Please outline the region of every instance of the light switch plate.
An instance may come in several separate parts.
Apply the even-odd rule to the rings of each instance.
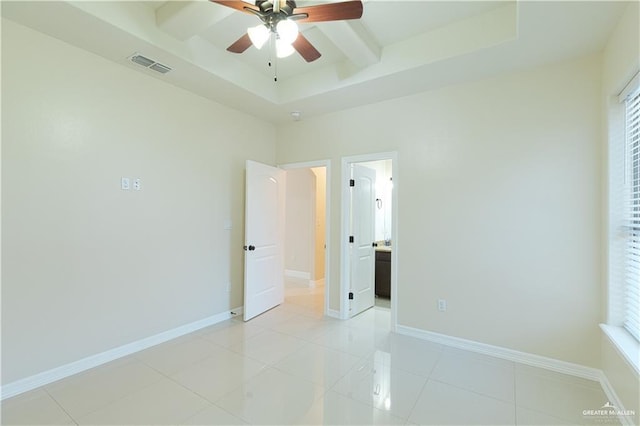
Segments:
[[[129,190],[130,188],[130,182],[129,178],[123,177],[121,179],[121,189],[124,190]]]

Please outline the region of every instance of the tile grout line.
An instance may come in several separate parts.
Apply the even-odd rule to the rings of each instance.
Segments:
[[[158,370],[152,366],[141,360],[140,361],[167,379],[202,399],[212,405],[218,405],[213,401],[209,400],[209,399],[179,382],[171,376],[164,373]],[[218,345],[221,348],[229,351],[239,356],[245,357],[251,360],[259,363],[263,366],[255,376],[241,382],[238,386],[227,392],[217,399],[216,401],[218,401],[228,394],[237,390],[244,384],[264,371],[268,368],[268,365],[263,362],[252,358],[244,354],[232,350]],[[201,360],[197,361],[186,367],[173,373],[175,375],[186,369],[198,364],[204,363],[206,361],[215,357],[215,355],[211,355]],[[215,342],[207,342],[210,343],[215,344]]]
[[[216,407],[234,418],[250,423],[248,419],[227,410],[218,403],[240,389],[247,383],[255,379],[271,369],[301,382],[309,383],[321,390],[316,395],[313,401],[317,402],[332,392],[351,401],[371,407],[377,411],[386,412],[391,416],[403,420],[405,425],[411,423],[410,419],[415,415],[420,399],[426,390],[429,383],[439,383],[503,403],[510,403],[503,399],[447,382],[433,377],[438,367],[445,364],[448,359],[446,345],[438,344],[439,348],[434,348],[433,353],[436,357],[427,374],[426,379],[417,392],[415,401],[407,412],[407,417],[401,417],[390,412],[377,407],[370,401],[357,400],[354,396],[335,391],[337,384],[358,369],[362,362],[368,363],[372,360],[376,350],[394,353],[399,352],[402,356],[404,346],[394,342],[389,336],[397,335],[386,329],[380,329],[375,318],[370,319],[374,322],[370,327],[363,321],[356,327],[351,327],[350,320],[342,322],[339,326],[358,333],[362,332],[366,338],[371,330],[379,331],[380,335],[384,335],[384,339],[375,337],[373,343],[371,352],[364,356],[361,354],[357,355],[343,350],[346,345],[340,345],[340,349],[328,346],[279,331],[272,328],[305,315],[297,313],[291,317],[268,327],[258,326],[262,331],[242,342],[253,339],[262,334],[266,330],[295,339],[303,344],[292,351],[279,351],[279,353],[287,353],[273,362],[268,363],[252,358],[241,351],[245,346],[238,344],[241,349],[237,351],[209,340],[203,335],[194,335],[189,341],[199,340],[205,342],[218,349],[227,351],[248,360],[254,360],[262,366],[257,373],[246,379],[234,380],[235,384],[241,383],[215,400],[210,400],[189,387],[177,381],[168,373],[164,373],[136,356],[137,353],[131,354],[131,361],[139,363],[159,375],[151,383],[125,395],[121,396],[94,410],[79,417],[84,418],[94,413],[160,385],[165,379],[207,403],[206,407],[194,411],[180,420],[180,424],[212,407]],[[358,360],[342,374],[337,374],[338,378],[329,386],[317,383],[313,380],[281,369],[277,365],[295,354],[302,352],[306,348],[330,351],[351,357]],[[524,365],[516,361],[508,361],[513,369],[513,378],[512,383],[514,424],[517,425],[526,420],[527,415],[521,415],[522,419],[518,419],[518,409],[521,408],[531,412],[530,416],[535,416],[536,413],[568,423],[573,421],[549,412],[543,411],[537,408],[532,408],[518,404],[518,397],[523,389],[525,394],[527,388],[518,377],[517,371],[521,371],[520,377],[525,379],[529,376],[539,378],[546,382],[570,385],[585,389],[598,389],[602,392],[602,385],[590,380],[573,382],[564,379],[564,373],[557,373],[563,376],[536,374],[535,370],[519,370],[517,366]],[[44,384],[41,388],[76,425],[80,424],[53,395]],[[208,360],[216,360],[218,356],[214,353],[191,363],[170,374],[175,375],[188,368]],[[400,366],[395,368],[402,372],[424,378],[426,374],[421,374],[406,370]],[[323,366],[337,372],[340,363],[333,363],[329,365],[325,362]],[[216,332],[238,326],[244,326],[244,322],[239,325],[232,325],[211,332]],[[369,349],[369,339],[365,339],[365,345],[358,345]],[[319,339],[323,336],[327,327],[322,324],[323,333]],[[592,381],[598,386],[590,386]],[[462,377],[468,378],[473,375],[466,375]],[[525,404],[530,400],[520,401]],[[408,348],[414,348],[410,344]],[[492,358],[497,358],[490,355],[487,355]],[[336,339],[329,339],[330,342]]]
[[[42,389],[60,408],[74,423],[74,424],[78,426],[79,424],[77,420],[68,412],[54,396],[50,394],[48,390],[43,385]]]
[[[553,413],[551,413],[539,410],[539,409],[522,406],[516,404],[516,408],[522,408],[538,414],[544,415],[544,416],[553,418],[553,419],[564,422],[562,424],[569,426],[580,426],[580,423],[576,423],[572,420],[566,419],[568,418],[561,417]],[[518,425],[518,423],[515,424]]]
[[[324,397],[325,391],[325,387],[317,384],[310,380],[303,378],[297,376],[287,372],[279,369],[274,366],[266,365],[265,363],[265,367],[259,373],[252,377],[242,382],[242,384],[230,391],[226,393],[215,401],[212,404],[220,408],[229,413],[235,417],[240,419],[248,424],[253,424],[248,418],[234,414],[223,408],[223,407],[217,403],[233,393],[237,391],[245,384],[263,374],[271,368],[277,372],[281,373],[290,377],[294,379],[301,380],[323,389],[319,396],[314,399],[314,403],[318,401],[319,399]]]
[[[515,401],[513,402],[508,401],[476,391],[462,387],[458,385],[442,381],[443,380],[433,379],[428,379],[434,382],[435,382],[456,388],[457,389],[472,393],[476,395],[491,399],[497,401],[507,404],[512,404],[516,407]]]
[[[117,398],[102,406],[84,414],[81,418],[86,417],[99,411],[103,409],[113,405],[126,399],[132,396],[136,395],[153,387],[157,385],[162,379],[158,379],[160,380],[155,381],[132,392]]]
[[[416,408],[419,400],[425,390],[427,385],[431,379],[431,376],[435,370],[437,366],[441,361],[444,354],[444,348],[441,344],[440,352],[437,360],[434,364],[426,378],[425,382],[422,386],[421,390],[418,392],[416,400],[413,405],[409,411],[409,414],[405,422],[408,423]]]
[[[419,400],[425,390],[427,385],[431,379],[427,377],[424,384],[423,384],[421,389],[420,390],[417,394],[417,396],[416,400],[413,405],[409,411],[409,414],[405,420],[407,424],[409,422],[417,406]]]
[[[173,383],[209,404],[209,407],[206,407],[190,415],[177,424],[179,424],[213,406],[223,410],[238,419],[239,417],[219,406],[215,402],[211,401],[204,396],[182,384],[169,375],[168,375],[148,364],[142,360],[137,359],[142,363]],[[212,355],[193,363],[188,367],[198,364],[215,357],[215,355]],[[158,381],[129,395],[137,394],[141,391],[150,388],[160,382]],[[233,389],[233,391],[239,388],[250,379],[242,382],[238,387]],[[180,370],[172,374],[177,374],[182,370]],[[229,349],[218,346],[223,349]],[[264,372],[264,368],[260,370]],[[125,398],[120,398],[119,401]],[[213,342],[207,342],[213,344]],[[106,405],[112,405],[112,403]],[[217,399],[219,400],[223,397]],[[241,417],[240,419],[244,421]]]
[[[337,352],[358,358],[354,365],[350,368],[336,380],[334,384],[327,388],[323,395],[326,395],[329,391],[333,391],[339,382],[345,378],[358,367],[358,365],[362,362],[368,363],[370,356],[366,357],[359,357],[355,355],[349,354],[331,349]],[[334,392],[338,393],[342,395],[342,394],[336,391]]]
[[[521,408],[561,421],[565,424],[572,425],[577,425],[580,423],[574,423],[574,420],[568,418],[563,416],[536,408],[531,407],[518,404],[516,399],[515,403],[516,415],[516,425],[518,424],[517,415],[517,409]],[[592,388],[579,383],[571,382],[545,375],[541,375],[524,371],[522,373],[531,377],[535,377],[551,381],[557,383],[574,386],[578,386],[583,388],[592,390]],[[518,386],[517,385],[517,375],[514,374],[514,391],[517,393]],[[515,366],[523,364],[514,362]],[[516,369],[514,369],[514,373],[515,373]],[[557,374],[563,374],[562,372]]]
[[[239,417],[229,412],[222,407],[219,406],[212,401],[208,399],[203,395],[201,395],[197,392],[195,390],[191,389],[179,382],[178,382],[171,377],[167,376],[168,379],[180,387],[184,389],[190,393],[196,396],[204,401],[209,404],[209,406],[197,411],[198,412],[193,413],[186,417],[180,422],[177,424],[181,424],[186,421],[200,413],[212,407],[216,407],[226,412],[236,418],[240,418]],[[238,386],[238,388],[243,385],[246,382],[244,382]],[[234,388],[234,392],[237,389],[237,388]]]
[[[130,393],[118,397],[111,401],[99,407],[84,414],[77,419],[73,417],[68,413],[67,413],[77,425],[81,425],[79,424],[80,419],[96,412],[106,407],[110,406],[142,391],[150,388],[155,385],[162,380],[162,377]],[[148,365],[141,360],[135,358],[135,362],[136,361],[140,363],[154,371],[162,376],[166,376],[162,373],[158,371],[154,368]],[[60,403],[52,396],[46,388],[48,386],[46,385],[41,388],[49,394],[54,401],[66,412]],[[78,374],[85,373],[83,372]]]

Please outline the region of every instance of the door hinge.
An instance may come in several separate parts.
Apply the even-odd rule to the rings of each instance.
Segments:
[[[355,187],[355,181],[354,179],[350,179],[349,184],[350,187]]]
[[[348,300],[353,300],[354,298],[354,294],[353,292],[349,292],[348,298],[350,299]]]
[[[349,236],[349,243],[354,243],[354,236]]]

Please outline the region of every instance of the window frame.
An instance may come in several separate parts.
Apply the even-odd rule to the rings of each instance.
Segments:
[[[624,198],[625,194],[627,174],[626,98],[640,89],[640,71],[631,80],[620,94],[608,97],[608,136],[607,169],[608,189],[606,210],[608,219],[607,228],[606,250],[607,256],[607,300],[606,323],[600,325],[604,334],[636,373],[640,374],[640,342],[624,326],[624,286],[625,252],[627,227],[624,226],[626,217]]]

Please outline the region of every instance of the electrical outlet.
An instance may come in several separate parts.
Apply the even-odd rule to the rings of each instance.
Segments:
[[[134,182],[133,184],[134,190],[138,191],[141,190],[141,180],[140,178],[136,178],[135,180],[134,178]]]
[[[438,299],[438,310],[442,312],[446,311],[447,309],[447,304],[446,300],[442,299]]]

